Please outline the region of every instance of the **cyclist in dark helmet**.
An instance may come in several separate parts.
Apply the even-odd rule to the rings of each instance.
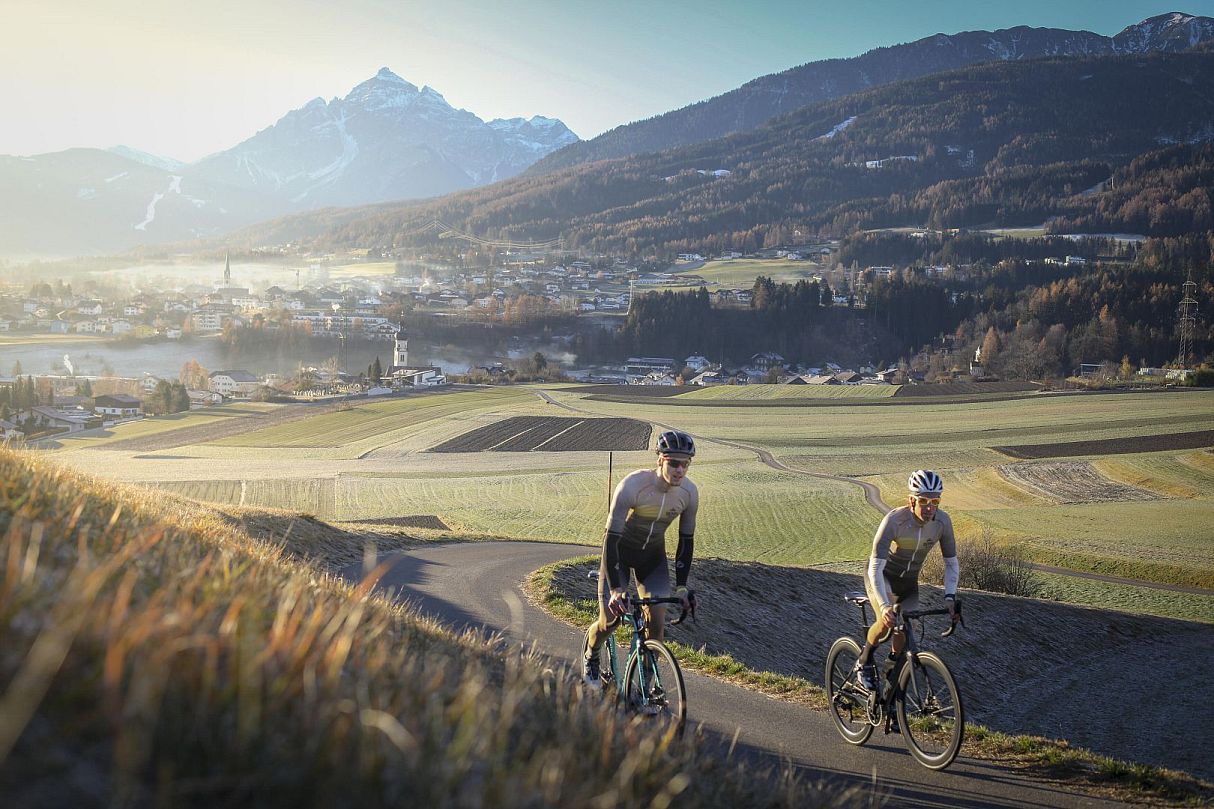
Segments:
[[[866,591],[876,619],[867,634],[866,643],[856,663],[856,670],[860,680],[870,690],[875,687],[876,672],[872,661],[875,650],[888,636],[896,620],[894,605],[901,605],[904,610],[914,610],[918,602],[918,577],[927,554],[938,543],[944,562],[944,587],[946,603],[953,621],[958,619],[954,608],[960,572],[952,523],[948,515],[939,509],[943,486],[940,476],[933,471],[921,469],[912,473],[908,480],[908,504],[888,511],[877,530],[865,575]],[[894,654],[900,652],[905,640],[896,634],[892,644]]]
[[[678,517],[678,542],[675,558],[675,595],[688,607],[687,582],[693,555],[694,533],[698,502],[698,488],[685,476],[696,450],[693,438],[684,431],[670,430],[660,434],[657,441],[657,468],[637,470],[623,478],[614,490],[604,539],[598,587],[600,609],[598,619],[587,628],[583,646],[583,679],[591,686],[601,686],[598,650],[628,609],[627,588],[631,576],[635,574],[638,592],[642,598],[670,597],[670,583],[664,536],[666,529]],[[660,640],[664,633],[664,607],[649,607],[648,632],[650,637]]]

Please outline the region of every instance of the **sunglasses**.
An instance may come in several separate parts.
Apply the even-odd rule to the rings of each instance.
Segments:
[[[665,458],[665,462],[669,467],[678,468],[685,468],[689,466],[690,461],[686,460],[678,460],[669,458]]]
[[[929,505],[938,507],[942,499],[938,497],[930,497],[916,496],[912,498],[917,505],[921,506],[925,506]]]

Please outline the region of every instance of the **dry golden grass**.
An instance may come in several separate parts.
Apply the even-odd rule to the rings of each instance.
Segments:
[[[356,587],[327,574],[319,562],[339,564],[363,536],[283,512],[235,510],[225,513],[156,491],[98,481],[57,467],[36,456],[0,450],[0,699],[0,792],[7,806],[224,805],[289,806],[669,806],[732,806],[753,802],[773,806],[841,805],[847,798],[822,794],[785,776],[763,777],[703,755],[696,740],[678,743],[584,695],[565,672],[545,671],[539,660],[522,652],[503,654],[495,642],[453,634],[371,594],[378,570]],[[391,541],[391,529],[377,528],[377,541]],[[420,541],[409,528],[394,541]]]

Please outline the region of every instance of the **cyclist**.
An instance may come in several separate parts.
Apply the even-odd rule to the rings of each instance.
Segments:
[[[699,491],[686,474],[695,450],[694,439],[684,431],[670,430],[660,434],[657,441],[657,464],[655,469],[640,469],[624,477],[614,491],[604,538],[598,585],[599,617],[587,629],[583,645],[583,678],[587,685],[600,686],[599,650],[628,608],[627,586],[631,575],[635,574],[638,592],[641,598],[670,597],[670,583],[664,536],[668,526],[679,517],[678,542],[675,558],[676,595],[687,608],[687,582],[693,555],[694,535]],[[656,640],[663,639],[665,610],[661,605],[649,608],[647,635]]]
[[[903,609],[914,610],[918,602],[918,577],[925,558],[934,545],[939,545],[944,563],[944,587],[946,604],[954,624],[959,618],[954,608],[960,572],[952,523],[947,514],[939,509],[943,483],[937,472],[920,469],[911,474],[908,481],[909,496],[908,505],[889,510],[878,527],[865,574],[865,588],[876,619],[868,631],[865,645],[855,666],[858,677],[866,688],[873,690],[876,685],[876,672],[872,661],[875,650],[889,635],[896,621],[894,605],[901,605]],[[900,633],[893,638],[891,658],[900,653],[905,642]]]

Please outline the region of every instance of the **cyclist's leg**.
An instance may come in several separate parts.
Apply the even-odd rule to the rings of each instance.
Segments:
[[[607,606],[610,595],[610,587],[605,564],[601,563],[598,580],[598,591],[599,612],[598,619],[587,628],[584,653],[589,654],[598,650],[606,640],[619,622],[620,618],[614,618],[608,613]]]
[[[871,665],[873,661],[873,655],[876,649],[889,638],[891,631],[883,624],[880,614],[874,614],[874,624],[867,631],[865,645],[860,654],[859,661],[862,665]],[[906,597],[912,593],[917,593],[917,581],[912,583],[912,587],[900,586],[887,577],[885,583],[892,605],[903,604],[905,609]],[[865,587],[869,602],[873,607],[874,613],[878,613],[877,605],[879,601],[875,590],[865,576]],[[895,638],[894,644],[900,648],[901,638]]]
[[[667,560],[663,549],[657,562],[648,570],[637,568],[637,579],[638,593],[641,598],[670,598],[671,590]],[[665,623],[665,607],[660,604],[647,608],[646,633],[648,639],[663,640]]]
[[[916,580],[915,586],[911,589],[899,597],[896,603],[900,604],[903,611],[912,611],[918,609],[919,605],[919,592]],[[891,656],[896,656],[900,654],[905,646],[905,636],[901,633],[894,633],[891,648]]]

